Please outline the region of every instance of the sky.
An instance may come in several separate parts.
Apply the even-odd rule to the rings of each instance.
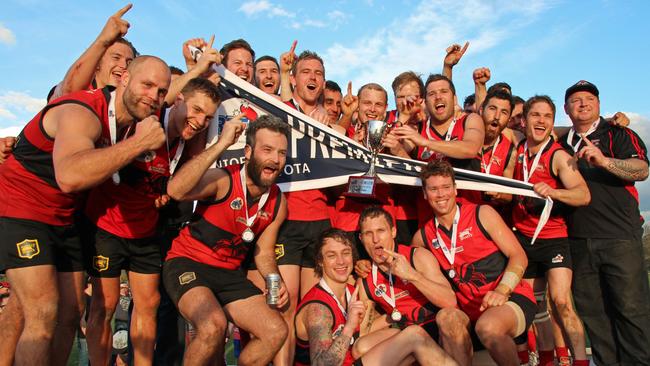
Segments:
[[[389,90],[393,78],[403,71],[412,70],[425,76],[441,71],[445,48],[454,43],[471,42],[467,52],[453,72],[459,99],[473,93],[472,71],[479,67],[489,67],[493,78],[488,84],[505,80],[511,85],[515,94],[526,98],[536,94],[548,94],[558,105],[556,125],[568,125],[568,118],[562,110],[564,90],[581,79],[592,81],[600,90],[601,114],[608,116],[618,111],[624,111],[631,119],[631,126],[650,145],[650,104],[647,99],[650,75],[647,71],[650,57],[650,24],[645,16],[650,12],[650,1],[583,0],[579,1],[544,0],[504,1],[474,0],[423,0],[385,1],[371,0],[289,1],[267,0],[237,1],[151,0],[133,2],[134,6],[124,17],[131,24],[127,37],[141,53],[159,56],[172,65],[184,68],[181,51],[182,43],[189,38],[215,36],[215,48],[237,38],[247,39],[259,56],[268,54],[277,57],[289,49],[293,40],[298,40],[297,52],[307,49],[317,52],[325,61],[326,78],[338,82],[344,90],[349,80],[355,89],[368,82],[377,82]],[[0,14],[0,105],[0,136],[15,135],[45,103],[46,92],[62,79],[68,68],[100,32],[108,17],[127,3],[116,1],[75,1],[4,0]],[[650,182],[637,184],[641,197],[641,209],[650,215]]]

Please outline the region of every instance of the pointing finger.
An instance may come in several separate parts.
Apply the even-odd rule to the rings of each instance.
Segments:
[[[580,136],[583,142],[588,146],[595,146],[584,134],[580,134]]]
[[[464,45],[462,49],[460,51],[460,56],[464,55],[464,54],[466,51],[469,45],[469,41],[467,41]]]
[[[116,16],[119,18],[120,18],[127,12],[131,9],[133,5],[132,4],[128,4],[121,9],[116,12],[115,15]]]
[[[352,84],[350,80],[348,83],[348,86],[347,91],[348,95],[352,95]]]
[[[383,249],[383,252],[387,254],[392,258],[396,258],[397,257],[397,253],[396,253],[392,251],[387,249]]]
[[[207,46],[208,48],[212,48],[215,38],[215,35],[213,34],[210,39]]]
[[[360,298],[358,297],[359,289],[359,285],[358,283],[355,287],[355,289],[352,294],[351,299],[351,301],[356,301]]]
[[[291,47],[289,52],[292,54],[295,53],[295,49],[297,45],[297,40],[294,40]]]

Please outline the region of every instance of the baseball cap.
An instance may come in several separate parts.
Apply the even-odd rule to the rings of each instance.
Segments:
[[[597,97],[599,96],[599,92],[596,86],[588,81],[584,80],[581,80],[576,83],[568,88],[565,93],[565,102],[573,93],[581,91],[585,91],[590,93]]]

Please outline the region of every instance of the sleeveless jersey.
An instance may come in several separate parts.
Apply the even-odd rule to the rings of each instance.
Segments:
[[[244,189],[241,184],[240,171],[242,165],[232,165],[225,168],[230,178],[230,189],[224,198],[216,201],[199,201],[192,221],[189,225],[182,229],[179,235],[173,242],[167,256],[167,260],[177,257],[185,257],[197,262],[224,269],[235,270],[239,268],[251,248],[254,248],[255,241],[248,243],[242,239],[242,234],[246,228],[246,215],[242,210],[246,208]],[[268,198],[264,206],[259,212],[257,203],[248,208],[250,217],[258,212],[256,220],[251,227],[256,239],[277,216],[281,201],[281,192],[275,183],[270,189]]]
[[[155,200],[166,193],[166,186],[170,175],[169,170],[169,155],[174,156],[175,152],[178,147],[178,141],[170,147],[171,152],[167,150],[167,143],[156,150],[143,153],[119,171],[120,183],[116,185],[111,178],[89,191],[85,212],[89,219],[102,229],[122,238],[135,239],[154,236],[159,216],[159,211],[155,206]],[[160,113],[160,121],[163,125],[165,113]]]
[[[514,206],[512,210],[512,220],[516,229],[526,236],[533,238],[545,201],[540,199],[520,196],[514,196]],[[552,160],[556,151],[563,149],[561,145],[553,141],[550,142],[541,153],[542,155],[534,172],[529,172],[530,176],[529,183],[534,184],[540,182],[544,182],[553,188],[564,188],[560,180],[552,171]],[[547,222],[539,234],[537,238],[544,239],[567,237],[568,234],[565,219],[560,212],[562,207],[561,202],[555,202],[554,207]],[[517,160],[513,178],[519,180],[523,180],[523,173],[524,141],[518,146],[517,155]],[[534,158],[528,157],[528,169],[530,169]]]
[[[333,317],[333,322],[331,330],[332,338],[336,338],[341,332],[346,322],[346,318],[339,308],[337,303],[333,296],[326,292],[318,283],[306,294],[300,302],[296,311],[296,315],[308,304],[316,302],[326,306],[330,311]],[[309,340],[302,340],[296,334],[295,366],[311,365],[310,354]],[[342,366],[350,366],[354,364],[354,359],[351,355],[351,346],[346,353]],[[354,292],[354,286],[347,285],[350,292]],[[358,328],[355,332],[355,339],[358,333]]]
[[[307,190],[291,192],[286,192],[285,196],[287,200],[287,220],[298,221],[317,221],[329,219],[329,211],[327,203],[327,197],[323,191],[319,189],[310,189],[312,190]],[[287,101],[286,104],[293,108],[302,112],[302,110],[292,101]]]
[[[336,200],[333,208],[330,213],[332,227],[349,232],[353,232],[358,230],[358,222],[362,212],[366,207],[374,205],[379,205],[387,211],[394,217],[394,202],[390,193],[391,187],[386,184],[380,184],[375,187],[377,197],[382,197],[382,201],[371,199],[367,199],[340,195]],[[345,189],[347,192],[347,183]]]
[[[437,240],[437,232],[434,219],[430,220],[421,230],[425,244],[430,251],[434,254],[444,274],[448,279],[455,292],[459,308],[469,316],[471,321],[476,321],[481,314],[480,308],[483,298],[487,292],[494,290],[497,286],[507,265],[508,259],[491,239],[478,218],[480,206],[472,204],[459,205],[460,212],[457,230],[457,244],[453,267],[455,273],[453,277],[449,274],[452,267]],[[522,280],[512,292],[525,296],[534,302],[532,288]],[[451,233],[441,225],[438,230],[442,234],[442,239],[448,248],[451,244]]]
[[[404,281],[397,276],[393,276],[393,287],[396,299],[395,306],[403,316],[403,320],[399,324],[401,328],[414,324],[421,325],[429,323],[435,320],[435,315],[439,309],[432,304],[413,284]],[[382,296],[384,294],[390,297],[390,288],[389,275],[378,268],[377,275],[377,283],[373,283],[373,277],[370,273],[363,281],[364,288],[368,297],[378,304],[389,316],[393,310],[393,306],[388,303]],[[414,269],[413,254],[417,248],[404,245],[398,245],[395,251],[405,256]]]
[[[55,226],[65,226],[73,223],[73,215],[77,194],[62,192],[56,181],[52,157],[54,139],[46,133],[43,124],[43,119],[46,113],[51,109],[64,104],[76,104],[84,107],[91,111],[98,119],[101,125],[101,136],[95,143],[96,147],[110,146],[110,139],[108,123],[108,106],[112,89],[108,88],[74,92],[55,99],[43,108],[24,128],[18,136],[12,153],[5,163],[0,166],[0,216],[32,220]]]
[[[453,166],[456,167],[455,161],[461,161],[457,159],[451,159],[442,154],[433,151],[429,151],[422,147],[418,147],[417,154],[417,159],[426,162],[443,159],[448,159]],[[462,140],[464,135],[466,118],[469,115],[465,114],[457,119],[452,131],[450,131],[450,141],[455,141]],[[423,124],[420,133],[426,139],[437,141],[445,141],[446,134],[440,135],[436,129],[427,122]]]
[[[502,177],[507,164],[515,150],[515,145],[503,134],[501,134],[498,145],[496,147],[493,155],[493,146],[482,148],[482,153],[479,153],[476,158],[471,160],[469,169],[477,172],[486,173],[486,166],[490,166],[489,174]],[[492,205],[492,201],[486,200],[482,191],[466,190],[459,190],[459,198],[465,202],[470,202],[476,204],[488,204]]]

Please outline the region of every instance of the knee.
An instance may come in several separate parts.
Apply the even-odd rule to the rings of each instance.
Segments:
[[[224,340],[227,326],[227,322],[225,318],[221,315],[213,315],[208,319],[197,324],[196,325],[196,338],[200,340],[202,343],[215,345]]]
[[[157,310],[160,303],[160,295],[158,291],[156,291],[146,295],[148,296],[139,297],[136,302],[134,299],[134,311],[137,311],[142,314],[156,314]]]
[[[475,331],[481,342],[487,347],[495,343],[502,342],[504,335],[509,337],[507,333],[499,323],[492,321],[495,319],[491,319],[491,322],[484,319],[479,318],[475,326]]]
[[[401,332],[408,335],[409,343],[416,344],[420,344],[426,342],[430,337],[426,331],[421,327],[417,325],[410,325]]]
[[[276,347],[279,349],[283,344],[288,335],[288,328],[286,323],[281,317],[277,316],[272,318],[273,320],[268,322],[267,326],[266,326],[261,339],[266,339],[274,348]]]
[[[462,340],[469,337],[468,327],[469,325],[469,319],[465,313],[455,308],[445,308],[436,313],[436,323],[439,329],[440,336],[447,340]]]

